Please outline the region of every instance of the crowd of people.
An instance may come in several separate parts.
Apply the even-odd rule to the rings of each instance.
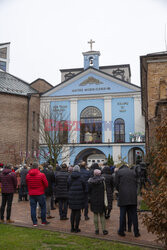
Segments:
[[[25,163],[21,168],[14,171],[12,165],[8,164],[4,166],[0,174],[0,178],[2,199],[0,214],[1,218],[0,222],[4,224],[4,213],[7,204],[6,215],[6,223],[14,223],[11,219],[11,211],[13,196],[18,187],[18,202],[30,200],[31,216],[34,228],[38,225],[38,219],[40,219],[43,226],[51,223],[47,220],[55,218],[51,214],[51,209],[55,209],[54,207],[57,201],[59,208],[59,212],[60,220],[68,220],[68,209],[71,209],[70,221],[71,227],[71,232],[79,233],[80,231],[81,212],[83,211],[85,220],[89,220],[89,208],[93,214],[94,220],[95,234],[99,235],[100,221],[102,232],[105,235],[109,234],[106,228],[106,219],[109,219],[112,211],[113,197],[114,191],[116,189],[118,205],[120,208],[120,213],[118,234],[121,236],[125,236],[125,232],[127,229],[130,233],[133,224],[134,237],[139,237],[140,235],[138,226],[137,207],[138,174],[135,167],[129,168],[126,164],[121,166],[119,169],[111,167],[106,164],[99,166],[96,162],[89,168],[87,168],[86,162],[82,161],[77,165],[68,167],[64,162],[60,167],[57,163],[55,171],[52,166],[47,163],[39,166],[37,162],[35,162],[28,167]]]

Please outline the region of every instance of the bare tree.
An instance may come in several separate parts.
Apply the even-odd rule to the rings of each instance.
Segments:
[[[56,109],[50,110],[47,105],[43,105],[40,112],[40,124],[39,128],[40,138],[40,156],[48,162],[55,167],[57,162],[59,161],[69,163],[70,161],[70,157],[74,152],[74,147],[70,145],[73,132],[73,126],[71,126],[70,122],[66,113],[64,109]]]

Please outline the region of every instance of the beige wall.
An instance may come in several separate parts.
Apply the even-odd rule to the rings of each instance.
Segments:
[[[33,88],[37,90],[38,91],[40,92],[38,93],[43,93],[52,88],[53,87],[44,80],[42,79],[38,79],[32,83],[31,86]]]
[[[2,94],[1,92],[0,97],[0,162],[5,163],[10,162],[14,164],[18,164],[22,162],[22,157],[20,156],[20,152],[23,152],[23,157],[25,157],[26,148],[27,128],[27,116],[28,98],[23,96],[16,95]],[[29,124],[29,151],[31,151],[32,143],[33,138],[35,142],[35,148],[36,146],[36,142],[40,141],[39,140],[39,134],[37,130],[33,131],[32,128],[32,113],[34,110],[36,115],[39,114],[39,101],[40,102],[39,97],[31,97],[30,102],[29,119],[30,117]],[[34,159],[30,158],[30,159],[31,162]]]

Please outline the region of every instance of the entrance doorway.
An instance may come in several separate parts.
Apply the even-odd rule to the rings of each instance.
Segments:
[[[142,149],[138,147],[133,147],[135,148],[130,149],[128,153],[128,164],[131,165],[136,164],[136,160],[140,158],[142,162],[144,158],[144,153]]]
[[[104,153],[100,150],[95,148],[87,148],[89,149],[85,149],[80,152],[76,157],[74,163],[75,166],[77,164],[82,161],[88,162],[87,163],[89,167],[94,163],[101,163],[106,161],[106,157]]]

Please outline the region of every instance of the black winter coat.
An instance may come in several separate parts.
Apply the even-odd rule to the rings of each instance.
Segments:
[[[45,195],[48,196],[52,196],[53,192],[53,185],[55,182],[55,178],[54,173],[53,171],[48,169],[49,168],[44,168],[43,172],[42,170],[41,172],[45,174],[46,177],[48,182],[48,186],[45,190]]]
[[[84,180],[86,184],[86,194],[88,191],[88,180],[91,176],[91,175],[90,171],[86,169],[81,167],[80,170],[81,175],[82,175]]]
[[[137,182],[135,170],[132,170],[128,168],[128,167],[124,165],[116,172],[115,177],[115,182],[116,188],[118,191],[118,206],[137,205]]]
[[[108,208],[109,210],[112,209],[113,196],[114,188],[114,179],[112,175],[111,171],[109,167],[104,167],[102,171],[102,175],[105,179],[106,188],[107,194],[108,204]]]
[[[90,203],[91,211],[95,213],[103,213],[105,211],[104,200],[104,177],[100,176],[94,176],[88,180],[88,190],[90,197]]]
[[[71,208],[73,210],[78,210],[84,208],[85,193],[86,185],[84,180],[80,172],[72,172],[68,179],[69,198],[69,208]]]
[[[62,169],[61,171],[57,172],[57,175],[55,177],[56,195],[56,198],[63,198],[67,199],[68,197],[68,186],[67,182],[69,175],[69,174],[66,170]]]
[[[23,168],[20,172],[21,181],[21,185],[26,185],[24,186],[28,185],[26,183],[26,177],[28,173],[28,169]]]

